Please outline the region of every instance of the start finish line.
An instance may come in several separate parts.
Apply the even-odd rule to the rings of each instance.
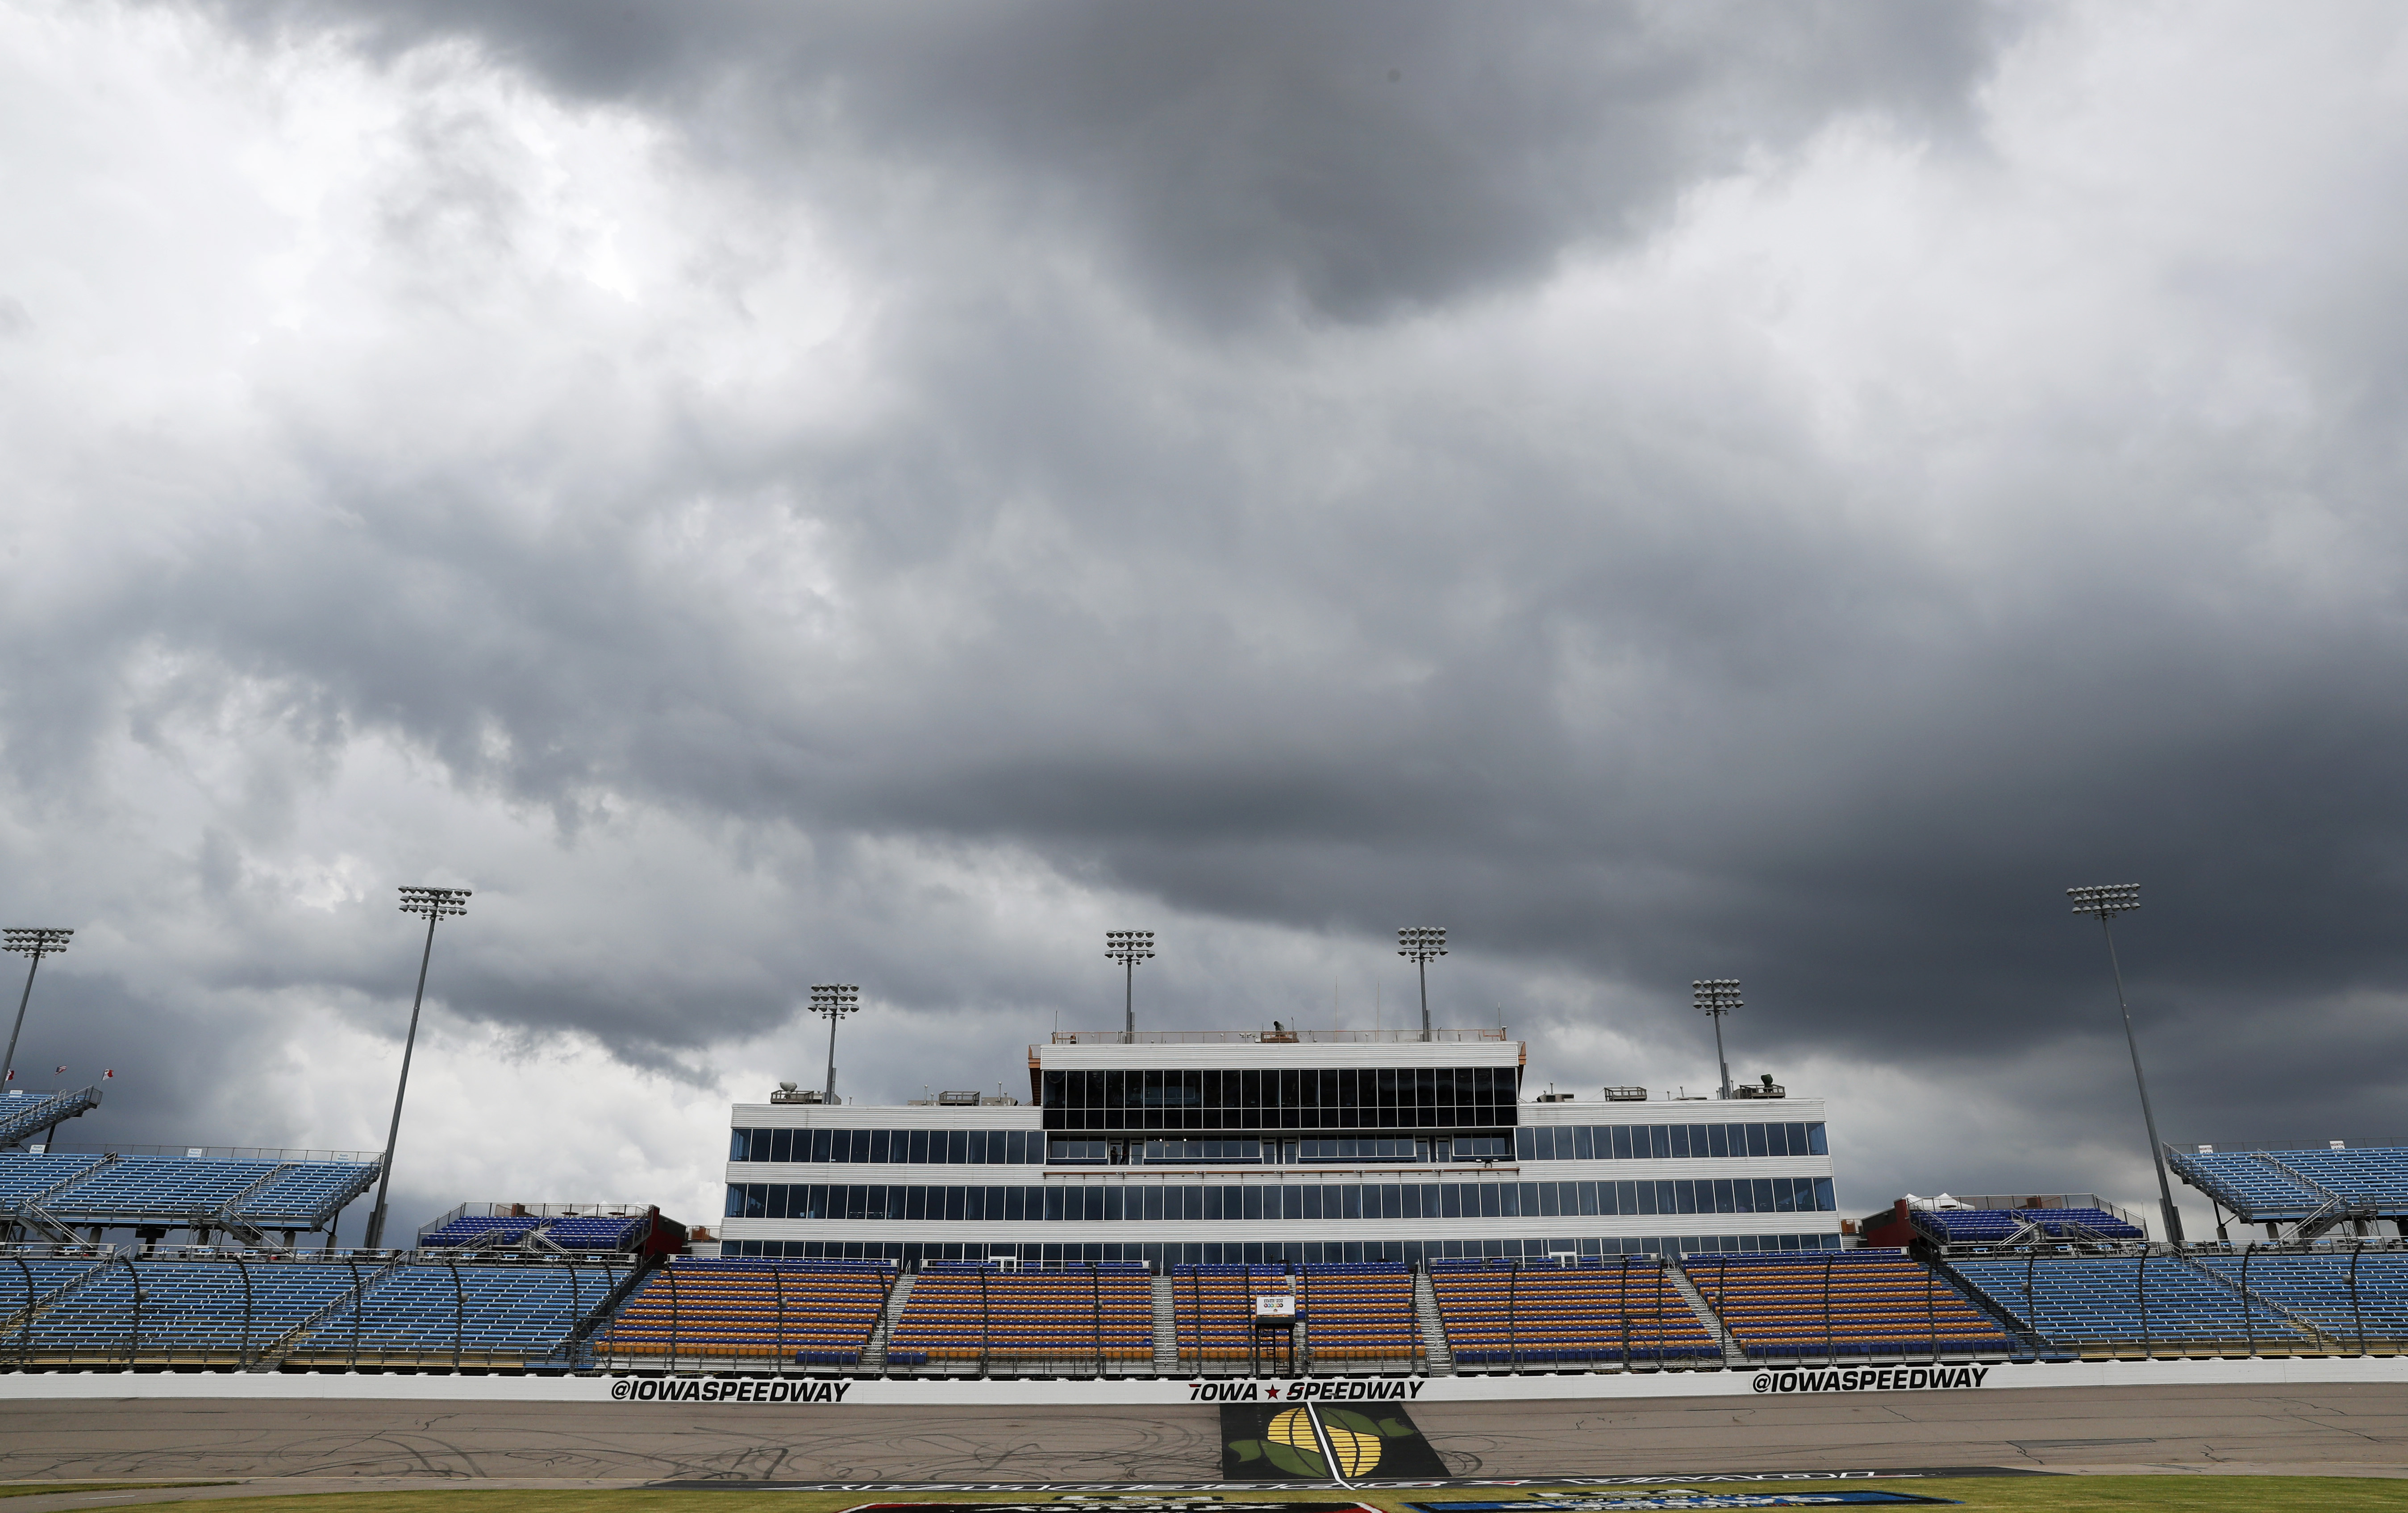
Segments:
[[[2049,1388],[2116,1388],[2222,1384],[2269,1386],[2365,1382],[2408,1385],[2408,1356],[2276,1358],[1775,1368],[1660,1372],[1404,1377],[1147,1378],[870,1378],[715,1375],[506,1375],[162,1372],[0,1373],[0,1401],[81,1399],[289,1399],[595,1403],[638,1408],[646,1404],[710,1404],[738,1411],[839,1412],[856,1404],[893,1406],[1194,1406],[1665,1399],[1841,1394],[1866,1398]]]

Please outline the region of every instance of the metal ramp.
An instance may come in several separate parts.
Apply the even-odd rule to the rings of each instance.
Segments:
[[[58,1123],[98,1107],[103,1096],[96,1085],[77,1090],[58,1092],[43,1096],[28,1095],[0,1099],[0,1148],[15,1146],[35,1133],[54,1128]]]

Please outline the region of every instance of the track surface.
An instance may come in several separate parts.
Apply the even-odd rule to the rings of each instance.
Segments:
[[[0,1420],[0,1481],[222,1477],[331,1478],[410,1482],[624,1483],[657,1480],[1211,1480],[1219,1475],[1219,1417],[1212,1407],[944,1410],[881,1406],[780,1414],[738,1406],[575,1404],[480,1405],[107,1400],[13,1403]],[[1985,1393],[1926,1393],[1872,1403],[1844,1398],[1685,1399],[1646,1403],[1422,1403],[1412,1412],[1455,1474],[1518,1477],[1988,1465],[2039,1468],[2279,1468],[2325,1474],[2408,1472],[2408,1392],[2389,1384],[2270,1388],[2206,1385],[2189,1388],[2025,1390]]]

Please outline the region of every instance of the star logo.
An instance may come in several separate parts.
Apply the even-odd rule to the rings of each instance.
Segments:
[[[1280,1394],[1280,1389],[1275,1384],[1266,1387],[1266,1397],[1276,1400]]]

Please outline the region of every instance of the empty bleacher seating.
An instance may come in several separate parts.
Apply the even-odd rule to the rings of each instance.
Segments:
[[[969,1363],[1051,1364],[1060,1369],[1109,1369],[1112,1363],[1151,1363],[1154,1355],[1152,1275],[1141,1263],[1108,1263],[1039,1271],[1006,1271],[974,1263],[935,1263],[921,1268],[884,1356],[890,1366]]]
[[[896,1278],[891,1262],[678,1258],[651,1273],[593,1340],[595,1359],[641,1364],[721,1360],[841,1366],[858,1365]]]
[[[294,1351],[294,1361],[390,1364],[447,1364],[456,1354],[462,1364],[506,1368],[554,1360],[580,1321],[604,1303],[628,1268],[588,1262],[410,1262],[381,1269],[363,1304],[337,1309],[320,1323]]]
[[[644,1215],[595,1215],[555,1218],[543,1230],[544,1237],[565,1250],[628,1251],[639,1244],[650,1222]]]
[[[1720,1361],[1721,1349],[1656,1256],[1585,1257],[1574,1265],[1493,1259],[1430,1262],[1430,1278],[1450,1352],[1457,1367],[1552,1365],[1556,1363],[1621,1362],[1648,1363],[1695,1359]]]
[[[2384,1214],[2408,1214],[2408,1148],[2365,1148],[2358,1149],[2289,1150],[2266,1152],[2271,1159],[2350,1205],[2366,1207]]]
[[[2245,1151],[2168,1154],[2169,1164],[2186,1181],[2245,1220],[2302,1218],[2318,1210],[2329,1201],[2329,1195],[2265,1154]]]
[[[1314,1369],[1352,1363],[1406,1367],[1419,1363],[1425,1347],[1414,1305],[1412,1270],[1399,1262],[1310,1264],[1303,1267],[1297,1288],[1306,1361]]]
[[[2086,1353],[2114,1354],[2131,1350],[2222,1353],[2258,1347],[2309,1348],[2311,1339],[2270,1308],[2244,1301],[2237,1291],[2175,1256],[2136,1254],[2124,1256],[2069,1256],[1952,1260],[1951,1266],[1995,1306],[2052,1344]]]
[[[2200,1263],[2227,1281],[2322,1332],[2330,1339],[2352,1349],[2376,1349],[2391,1354],[2408,1340],[2408,1251],[2369,1250],[2355,1254],[2347,1248],[2329,1248],[2302,1252],[2264,1251],[2200,1256]]]
[[[355,1280],[350,1267],[313,1260],[279,1259],[253,1261],[191,1258],[146,1261],[118,1256],[98,1263],[79,1261],[91,1278],[37,1313],[29,1335],[15,1342],[30,1363],[58,1365],[85,1363],[239,1364],[248,1363],[323,1307],[349,1293]]]
[[[1178,1358],[1182,1369],[1199,1369],[1209,1364],[1249,1363],[1286,1350],[1289,1342],[1256,1339],[1254,1299],[1257,1293],[1293,1293],[1296,1290],[1293,1269],[1283,1265],[1182,1264],[1172,1267],[1169,1277]]]
[[[484,1243],[514,1241],[543,1227],[546,1222],[541,1217],[462,1215],[421,1234],[418,1238],[420,1248],[428,1249],[455,1249]]]
[[[256,1230],[319,1228],[374,1183],[378,1168],[373,1162],[230,1159],[64,1153],[39,1155],[0,1152],[0,1211],[25,1227],[34,1217],[25,1206],[37,1202],[43,1214],[59,1225],[109,1227],[157,1225],[213,1228],[241,1225]]]
[[[98,1087],[85,1088],[45,1093],[11,1090],[0,1099],[0,1147],[10,1146],[41,1135],[66,1119],[76,1118],[98,1106],[101,1096]]]
[[[2049,1237],[2136,1240],[2146,1237],[2142,1230],[2115,1213],[2100,1208],[2036,1207],[2014,1209],[1912,1209],[1913,1222],[1940,1243],[1951,1245],[1995,1245],[2033,1225]]]
[[[2012,1352],[2017,1343],[1948,1279],[1898,1249],[1868,1249],[1850,1251],[1727,1253],[1685,1257],[1682,1267],[1742,1349],[1752,1357],[1905,1356]]]

